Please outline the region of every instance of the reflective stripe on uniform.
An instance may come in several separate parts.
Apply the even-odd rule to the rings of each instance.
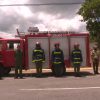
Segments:
[[[79,54],[81,52],[76,51],[74,52],[72,53],[74,54]]]
[[[34,60],[31,62],[41,61],[44,59],[40,59],[38,60]]]
[[[78,64],[82,62],[74,62],[74,64]]]
[[[80,58],[73,58],[76,60],[80,60]]]
[[[34,50],[34,52],[44,52],[41,50]]]
[[[52,62],[55,64],[61,64],[61,62]]]
[[[61,52],[54,52],[54,54],[61,54]]]
[[[34,60],[31,62],[36,62]]]

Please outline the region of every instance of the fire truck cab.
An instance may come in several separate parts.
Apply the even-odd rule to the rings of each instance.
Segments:
[[[0,63],[1,73],[4,75],[8,74],[11,70],[11,67],[12,69],[15,65],[15,62],[14,53],[18,44],[20,44],[22,50],[24,51],[24,40],[22,39],[0,39]],[[23,60],[23,67],[24,65],[24,58]]]

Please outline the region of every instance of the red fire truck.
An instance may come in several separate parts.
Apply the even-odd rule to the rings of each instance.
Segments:
[[[35,49],[35,44],[37,41],[41,43],[41,45],[45,52],[46,58],[46,60],[43,66],[45,67],[43,68],[51,68],[50,59],[52,50],[53,50],[55,41],[60,43],[60,48],[63,50],[64,54],[65,61],[66,67],[70,67],[71,66],[70,55],[73,48],[74,43],[76,42],[80,44],[80,48],[82,51],[83,57],[83,61],[82,66],[90,66],[90,57],[89,38],[89,34],[83,33],[76,33],[60,32],[54,32],[51,31],[47,32],[38,32],[32,33],[22,36],[19,33],[18,36],[20,35],[20,38],[18,39],[0,39],[0,67],[2,67],[2,70],[3,74],[8,74],[15,65],[15,61],[14,54],[16,47],[17,44],[20,44],[21,46],[21,48],[24,54],[23,57],[23,69],[28,69],[35,68],[34,63],[32,63],[32,51],[34,47]]]

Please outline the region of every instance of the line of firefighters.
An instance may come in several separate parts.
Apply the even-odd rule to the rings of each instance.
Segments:
[[[55,43],[54,46],[55,47],[53,51],[52,50],[51,59],[51,63],[52,67],[51,68],[54,75],[58,77],[61,76],[63,76],[65,74],[66,70],[64,60],[64,56],[63,52],[60,48],[60,44],[59,43]],[[41,48],[41,44],[38,42],[36,42],[36,46],[33,50],[32,58],[32,62],[35,63],[36,67],[37,77],[41,77],[42,75],[42,66],[44,61],[45,63],[45,53],[43,48]],[[80,49],[79,50],[79,45],[80,44],[76,43],[74,44],[74,48],[71,53],[71,59],[72,65],[74,68],[75,76],[80,76],[80,67],[83,60],[82,55],[82,53]],[[16,64],[15,69],[15,78],[19,78],[17,77],[23,78],[22,73],[22,63],[23,53],[20,47],[20,44],[19,46],[18,44],[17,49],[15,52],[15,60]],[[98,73],[99,57],[100,53],[97,47],[98,46],[94,46],[92,52],[91,51],[91,56],[93,64],[93,68],[94,74],[98,74]]]
[[[65,74],[66,70],[64,60],[64,56],[63,52],[60,48],[59,46],[61,45],[59,43],[55,43],[54,45],[55,47],[53,51],[52,50],[51,58],[51,62],[52,68],[51,66],[52,71],[55,76],[61,76]],[[36,64],[37,76],[40,77],[41,77],[42,73],[42,65],[45,60],[45,55],[44,51],[41,47],[41,45],[38,41],[36,44],[36,48],[33,50],[32,61],[32,62]],[[72,51],[71,58],[72,63],[74,67],[75,75],[75,76],[79,76],[80,68],[80,66],[83,60],[81,50],[79,48],[79,44],[75,43],[77,44],[74,44],[74,50]]]
[[[63,76],[65,74],[66,70],[64,60],[64,56],[63,52],[60,48],[60,44],[59,43],[55,43],[54,46],[54,50],[52,51],[51,58],[51,62],[52,68],[51,66],[52,71],[55,76]],[[32,62],[35,63],[36,67],[37,77],[41,77],[42,75],[42,66],[44,61],[45,63],[45,53],[43,48],[41,48],[41,44],[38,42],[36,42],[36,46],[33,50],[32,58]],[[74,44],[74,48],[71,53],[71,59],[72,65],[74,68],[75,76],[80,76],[80,67],[83,60],[82,55],[82,53],[79,47],[79,45],[80,44],[76,43]],[[95,45],[91,53],[91,57],[93,62],[93,66],[94,74],[98,74],[99,57],[99,53],[97,49],[97,45],[96,47]],[[18,78],[18,68],[16,67],[15,70],[15,76],[16,74],[15,78]],[[20,61],[16,62],[16,64],[20,62],[22,58],[20,56]],[[22,76],[22,70],[20,76],[21,78]],[[22,65],[17,65],[17,66],[21,66]],[[18,48],[20,49],[19,46]]]

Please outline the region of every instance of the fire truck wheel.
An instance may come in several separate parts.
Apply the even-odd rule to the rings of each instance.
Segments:
[[[11,69],[11,68],[4,67],[3,75],[4,73],[4,75],[8,75],[10,73]]]
[[[0,72],[2,76],[8,75],[11,70],[11,68],[4,67],[1,63],[0,65]]]

